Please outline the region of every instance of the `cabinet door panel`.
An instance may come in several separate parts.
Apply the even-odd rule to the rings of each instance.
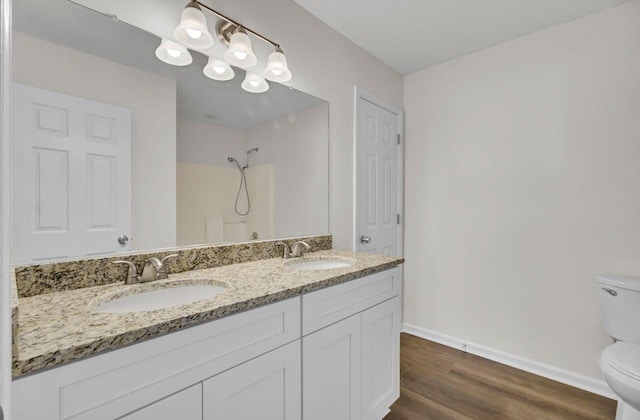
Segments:
[[[357,314],[303,338],[303,412],[305,420],[351,420],[360,419],[361,369],[361,343],[360,332],[361,315]]]
[[[202,385],[198,384],[159,401],[121,418],[121,420],[173,420],[177,419],[186,420],[202,420]]]
[[[203,420],[221,419],[230,420],[300,420],[301,402],[300,340],[298,340],[281,348],[277,349],[203,382]]]
[[[399,381],[400,321],[401,311],[400,298],[397,297],[362,312],[362,402],[363,412],[362,419],[367,420],[380,420],[386,415],[390,406],[399,396]]]

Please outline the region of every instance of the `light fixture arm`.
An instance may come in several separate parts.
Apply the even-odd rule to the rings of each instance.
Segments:
[[[276,48],[280,48],[279,44],[278,44],[266,37],[234,20],[219,12],[198,0],[193,0],[193,4],[194,3],[207,10],[214,14],[220,18],[225,20],[240,28],[242,28],[246,31],[251,33],[255,36],[270,44]]]

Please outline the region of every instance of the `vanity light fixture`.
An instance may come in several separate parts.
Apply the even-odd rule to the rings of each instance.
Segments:
[[[203,69],[203,73],[209,78],[220,81],[232,80],[235,75],[231,65],[244,69],[250,69],[241,85],[244,90],[253,93],[267,92],[269,86],[265,78],[271,81],[283,83],[291,80],[292,75],[288,67],[287,60],[282,50],[278,44],[215,10],[198,0],[189,0],[181,15],[180,23],[174,32],[174,37],[179,43],[164,39],[156,51],[156,56],[165,63],[182,66],[190,64],[193,60],[191,56],[185,47],[197,50],[203,50],[212,46],[214,41],[212,36],[208,29],[206,18],[203,10],[207,10],[220,18],[216,26],[216,33],[222,44],[228,47],[224,54],[224,60],[217,57],[210,56],[207,64]],[[253,50],[250,34],[273,46],[274,50],[268,57],[266,68],[262,71],[252,68],[257,64],[258,59]]]
[[[197,49],[206,49],[213,45],[213,36],[209,33],[205,16],[199,4],[196,0],[191,0],[187,5],[182,12],[180,22],[174,32],[174,36],[177,40],[188,48]]]
[[[280,47],[277,47],[276,50],[269,55],[267,65],[265,69],[263,74],[266,80],[270,80],[276,82],[286,82],[292,79],[292,75],[290,71],[289,71],[286,58],[282,51]]]
[[[258,74],[253,72],[247,71],[245,78],[241,85],[244,90],[251,93],[261,93],[266,92],[269,88],[268,84],[264,78]]]
[[[231,37],[228,48],[224,55],[225,60],[232,65],[246,69],[254,66],[257,62],[257,58],[253,51],[251,41],[245,30],[239,25]]]
[[[157,58],[166,63],[178,66],[185,66],[191,64],[193,60],[192,57],[186,48],[182,45],[163,38],[159,47],[154,51]]]
[[[209,57],[207,65],[203,69],[203,73],[208,77],[215,80],[222,81],[227,81],[233,79],[235,75],[234,71],[228,63],[222,60],[218,59],[214,57]]]

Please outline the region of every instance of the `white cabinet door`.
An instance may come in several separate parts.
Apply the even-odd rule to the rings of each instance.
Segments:
[[[344,320],[318,331],[303,338],[303,419],[308,420],[360,420],[361,382],[361,315],[357,314]]]
[[[301,416],[301,379],[300,340],[296,341],[229,370],[203,382],[203,420],[221,419],[228,420],[299,420]]]
[[[123,420],[202,420],[202,385],[198,384],[193,386],[161,400],[125,416],[119,419]]]
[[[399,396],[399,378],[400,324],[401,311],[400,298],[396,297],[362,312],[362,420],[380,420],[388,413],[388,409]]]

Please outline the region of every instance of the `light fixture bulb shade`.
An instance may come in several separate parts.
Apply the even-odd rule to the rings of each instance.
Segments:
[[[227,62],[232,65],[243,68],[248,68],[254,66],[257,62],[257,58],[252,49],[251,41],[248,35],[242,30],[238,30],[231,36],[228,50],[225,52],[224,57]]]
[[[206,19],[203,13],[198,7],[192,6],[193,3],[189,3],[182,12],[180,22],[174,32],[174,36],[177,40],[188,48],[199,49],[205,49],[211,47],[214,42],[213,38],[208,29]]]
[[[289,81],[293,76],[288,68],[286,56],[278,49],[271,53],[268,58],[267,65],[263,73],[265,79],[276,82],[280,82],[280,83]]]
[[[155,51],[156,57],[165,63],[178,66],[185,66],[191,64],[193,60],[192,57],[186,48],[182,45],[172,41],[163,38],[159,47]]]
[[[269,86],[265,79],[261,76],[259,74],[247,71],[245,78],[240,86],[246,91],[252,93],[261,93],[266,92],[269,88]]]
[[[228,63],[222,60],[218,59],[214,57],[209,57],[207,65],[204,67],[203,72],[206,76],[212,79],[222,81],[227,81],[233,79],[235,75],[234,71]]]

